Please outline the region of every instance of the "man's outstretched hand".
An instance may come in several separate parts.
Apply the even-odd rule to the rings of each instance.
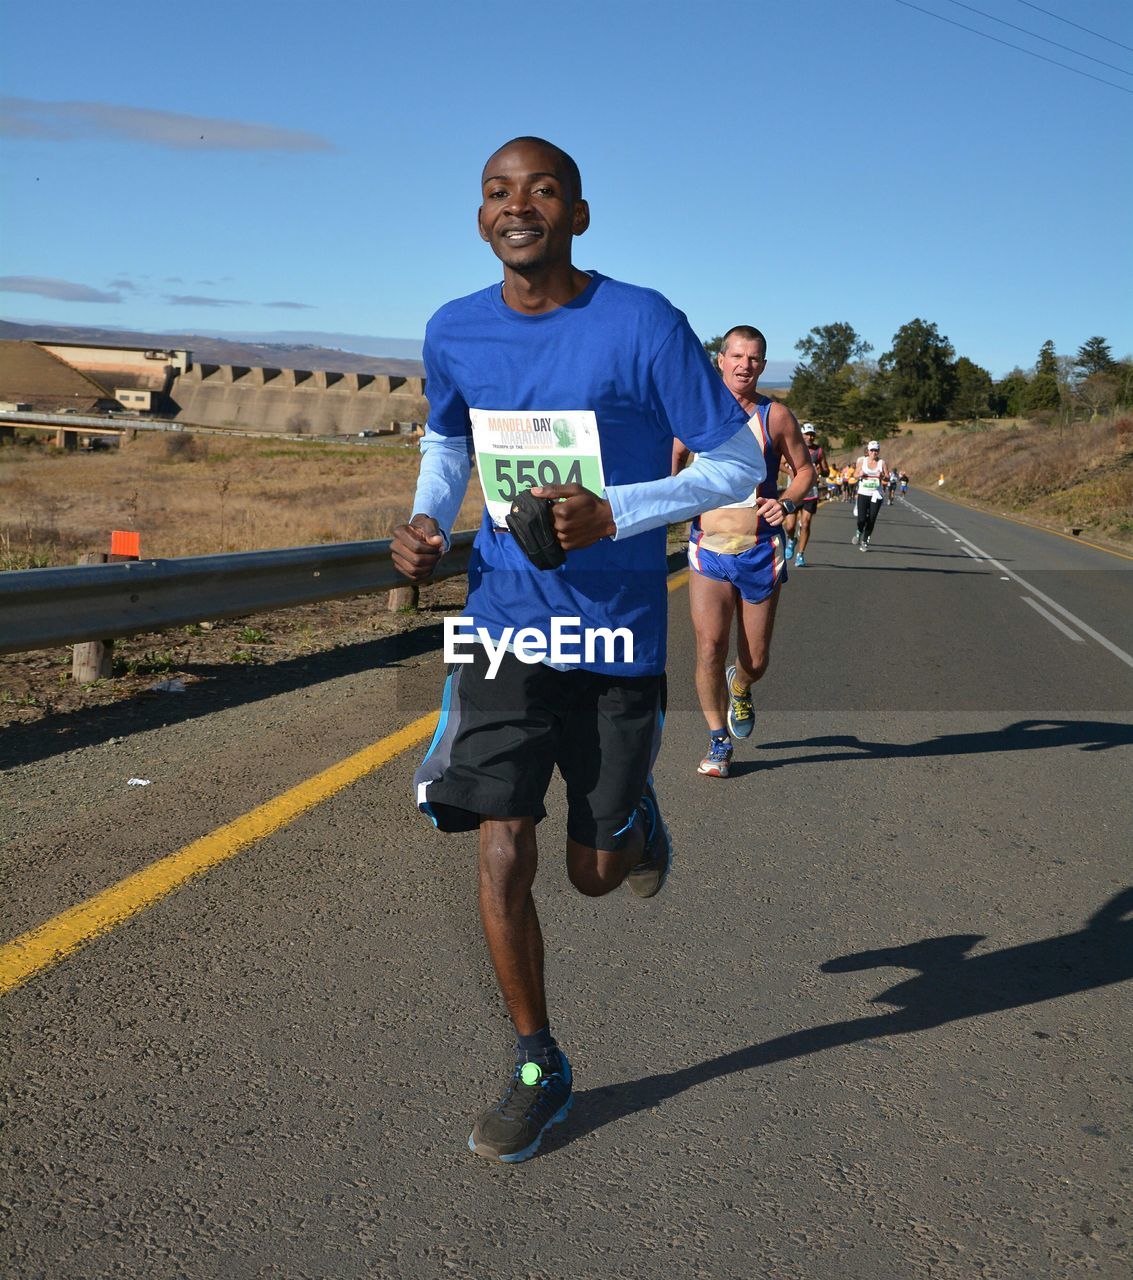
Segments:
[[[616,533],[616,526],[609,503],[578,484],[533,487],[531,491],[535,497],[553,500],[551,512],[557,538],[564,551],[582,549]]]
[[[413,583],[423,582],[431,576],[444,550],[444,538],[435,519],[425,514],[415,514],[409,523],[399,525],[394,529],[391,540],[391,557],[397,570]]]

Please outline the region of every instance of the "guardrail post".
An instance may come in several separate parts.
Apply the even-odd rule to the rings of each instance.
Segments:
[[[419,588],[415,585],[407,585],[393,588],[389,590],[387,607],[389,612],[414,611],[418,608],[419,598]]]
[[[108,678],[112,675],[113,653],[113,640],[101,640],[73,645],[72,678],[76,684],[89,683],[102,678]],[[81,565],[102,564],[108,561],[107,553],[88,552],[81,555],[78,562]]]

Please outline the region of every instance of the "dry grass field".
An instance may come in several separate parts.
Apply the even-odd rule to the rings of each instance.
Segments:
[[[0,450],[0,569],[74,564],[83,551],[109,551],[109,533],[116,529],[139,531],[143,558],[163,558],[382,538],[409,513],[419,460],[415,441],[345,445],[153,433],[108,451],[66,453],[41,442],[23,442]],[[473,480],[458,527],[474,527],[480,516],[479,488]]]

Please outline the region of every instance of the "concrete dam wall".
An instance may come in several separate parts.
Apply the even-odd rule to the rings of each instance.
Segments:
[[[175,377],[168,392],[166,415],[189,424],[316,436],[353,435],[363,431],[390,432],[394,423],[425,423],[429,412],[422,378],[199,363]]]

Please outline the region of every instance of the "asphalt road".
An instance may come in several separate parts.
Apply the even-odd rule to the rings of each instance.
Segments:
[[[508,1068],[509,1036],[478,934],[472,839],[439,837],[412,810],[408,783],[421,747],[399,754],[0,999],[10,1053],[5,1081],[3,1273],[14,1280],[110,1277],[770,1277],[776,1280],[1128,1276],[1133,1232],[1131,1122],[1133,561],[919,494],[882,512],[869,554],[852,547],[849,506],[822,508],[806,567],[784,589],[771,669],[756,694],[757,729],[726,782],[696,777],[705,731],[692,696],[687,591],[671,593],[670,709],[656,783],[676,845],[674,876],[657,900],[584,900],[569,888],[561,862],[562,794],[553,791],[538,884],[555,1029],[576,1067],[576,1109],[533,1161],[507,1169],[473,1158],[464,1147],[472,1116],[497,1094]],[[237,818],[432,708],[440,685],[440,656],[421,635],[309,660],[263,684],[224,692],[8,733],[0,827],[4,839],[3,938],[12,938]]]

